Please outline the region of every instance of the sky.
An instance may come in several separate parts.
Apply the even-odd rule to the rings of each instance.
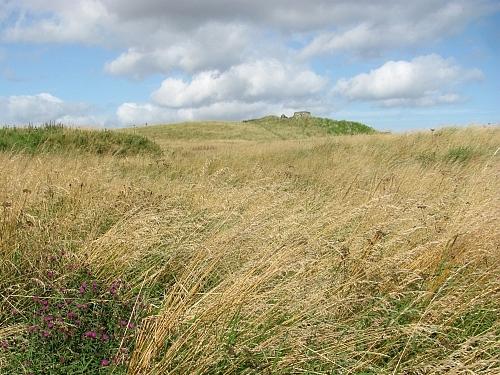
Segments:
[[[0,0],[0,124],[17,125],[55,121],[77,126],[115,127],[200,120],[240,120],[269,115],[291,114],[295,111],[308,110],[317,116],[360,121],[381,130],[402,131],[452,125],[500,124],[500,0],[251,0]]]

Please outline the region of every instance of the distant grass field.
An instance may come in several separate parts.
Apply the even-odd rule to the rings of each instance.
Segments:
[[[144,136],[101,130],[85,130],[73,128],[67,128],[59,124],[48,124],[38,127],[0,128],[0,151],[21,152],[36,154],[37,153],[56,152],[60,153],[65,152],[84,152],[103,155],[103,154],[122,155],[120,156],[148,153],[158,154],[162,152],[159,147]]]
[[[500,187],[500,128],[447,129],[407,134],[366,134],[333,136],[318,125],[275,124],[268,119],[263,123],[209,123],[143,127],[119,132],[147,136],[162,146],[162,154],[131,155],[125,158],[109,154],[0,152],[0,374],[500,374],[500,259],[498,226]]]
[[[144,135],[157,140],[207,141],[264,141],[294,139],[302,139],[314,137],[324,137],[329,135],[368,134],[376,133],[374,129],[366,125],[360,123],[342,120],[335,120],[314,117],[306,119],[298,119],[292,118],[284,119],[274,116],[268,116],[263,118],[241,122],[199,122],[139,127],[135,129],[129,129],[125,131]]]

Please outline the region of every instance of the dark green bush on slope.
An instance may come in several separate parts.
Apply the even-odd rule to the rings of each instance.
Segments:
[[[118,155],[123,156],[141,154],[160,154],[161,150],[159,146],[144,136],[106,130],[90,130],[67,128],[62,125],[56,124],[47,124],[41,127],[9,128],[0,128],[0,151],[24,152],[33,154],[37,153],[77,151],[103,155]]]

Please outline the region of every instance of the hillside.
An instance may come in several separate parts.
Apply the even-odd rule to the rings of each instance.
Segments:
[[[292,118],[282,119],[276,116],[268,116],[264,118],[240,122],[196,122],[166,125],[161,125],[142,127],[126,130],[147,136],[157,141],[172,140],[184,140],[197,141],[214,140],[227,141],[235,140],[254,141],[300,139],[333,135],[362,134],[370,134],[376,131],[370,127],[360,123],[342,120],[338,121],[324,118],[313,117],[302,119],[296,119]]]
[[[500,298],[500,254],[498,250],[498,198],[500,194],[500,128],[441,129],[409,134],[366,134],[343,136],[314,136],[330,126],[300,127],[273,118],[243,123],[212,123],[149,127],[126,130],[151,136],[162,146],[162,155],[148,153],[124,157],[86,152],[36,153],[0,151],[0,374],[351,374],[499,374]]]
[[[32,154],[47,153],[87,153],[103,155],[107,154],[124,156],[142,154],[160,154],[161,151],[158,146],[142,135],[128,134],[103,130],[82,129],[65,127],[61,124],[46,124],[39,127],[0,127],[0,152],[4,151],[16,153],[28,153]]]

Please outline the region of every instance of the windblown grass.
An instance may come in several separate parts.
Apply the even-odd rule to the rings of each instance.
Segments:
[[[75,158],[54,154],[28,155],[0,152],[0,343],[0,369],[14,367],[24,374],[48,363],[46,350],[42,355],[29,330],[38,307],[31,296],[87,298],[90,308],[80,314],[92,324],[108,305],[112,317],[127,316],[139,325],[126,332],[117,329],[110,344],[97,343],[86,337],[75,337],[93,357],[83,357],[77,353],[62,363],[51,362],[46,373],[69,373],[88,364],[95,373],[161,374],[278,373],[328,374],[332,373],[397,374],[490,374],[500,372],[499,316],[500,284],[498,215],[500,136],[498,128],[476,128],[398,135],[365,135],[289,140],[170,139],[170,128],[155,128],[155,138],[164,148],[162,157],[138,156],[126,158],[87,156]],[[95,280],[102,289],[97,295],[77,294],[83,270],[88,283]],[[127,286],[116,300],[105,297],[117,279]],[[107,353],[111,365],[102,367],[100,347]],[[64,296],[57,291],[62,284],[70,291]]]

